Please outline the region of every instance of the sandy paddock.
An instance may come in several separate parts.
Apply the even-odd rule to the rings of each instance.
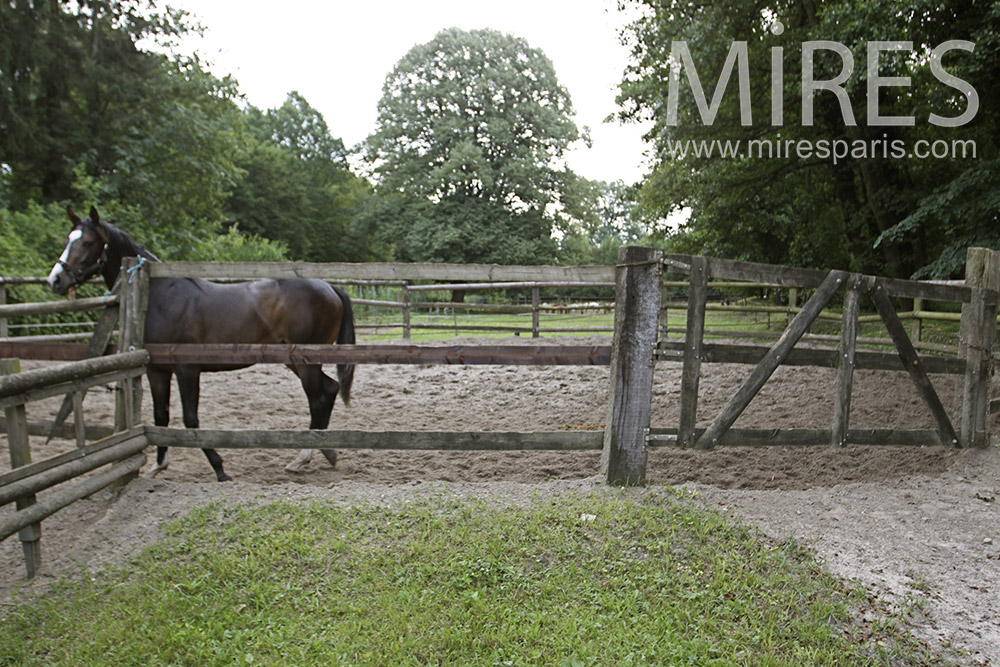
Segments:
[[[651,450],[648,475],[650,485],[688,485],[702,501],[739,516],[778,538],[793,536],[811,546],[834,573],[860,581],[889,602],[908,596],[923,600],[926,614],[915,631],[936,648],[961,652],[960,661],[977,666],[1000,663],[1000,450],[963,451],[938,447],[824,447],[816,448],[726,448],[711,452]],[[289,497],[393,498],[432,487],[470,494],[526,497],[538,489],[595,488],[599,452],[545,453],[342,451],[335,470],[318,454],[302,473],[293,475],[282,469],[297,453],[290,450],[230,450],[221,452],[234,484],[218,484],[201,451],[174,448],[169,469],[154,482],[142,479],[126,488],[124,500],[104,491],[43,522],[44,576],[66,575],[119,558],[157,537],[156,525],[211,497],[238,500]],[[601,429],[606,417],[608,374],[607,367],[358,366],[351,407],[336,406],[330,428],[367,430],[510,431]],[[203,428],[242,429],[299,429],[308,426],[308,413],[298,379],[282,366],[260,365],[239,371],[203,375],[200,421]],[[780,368],[735,426],[751,428],[829,427],[832,417],[833,371],[813,368]],[[858,372],[852,406],[852,426],[859,428],[933,428],[932,422],[906,373]],[[699,409],[701,426],[722,408],[750,371],[749,365],[703,365]],[[653,403],[653,427],[677,426],[680,363],[657,364]],[[7,596],[24,575],[19,543],[13,537],[0,544],[0,595]],[[114,395],[100,389],[89,394],[84,408],[88,423],[111,423]],[[957,424],[961,401],[960,377],[934,377],[942,401]],[[71,442],[33,439],[34,458],[41,459],[72,447]],[[53,399],[29,405],[29,420],[51,419],[60,401]],[[172,426],[180,426],[180,408],[175,386],[171,401]],[[565,339],[575,344],[608,344],[607,338]],[[151,424],[153,415],[146,391],[143,417]],[[524,345],[531,339],[511,338],[505,342]],[[994,418],[992,432],[1000,433],[1000,419]]]

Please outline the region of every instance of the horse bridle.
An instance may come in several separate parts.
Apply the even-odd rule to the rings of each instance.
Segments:
[[[66,261],[60,259],[56,262],[71,279],[71,286],[75,287],[82,284],[97,274],[102,271],[107,261],[107,253],[108,245],[105,243],[101,254],[95,262],[88,266],[80,268],[71,267]]]

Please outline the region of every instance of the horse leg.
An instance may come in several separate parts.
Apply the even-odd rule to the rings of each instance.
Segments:
[[[324,429],[328,427],[335,399],[339,390],[339,383],[324,373],[320,365],[303,365],[295,366],[289,365],[290,369],[298,375],[308,400],[310,411],[310,429]],[[304,449],[293,462],[286,466],[286,472],[297,472],[312,459],[312,450]],[[336,467],[337,456],[335,449],[322,449],[321,451],[333,467]]]
[[[197,413],[200,394],[200,370],[189,368],[177,370],[177,378],[181,401],[185,427],[194,429],[198,428],[199,424]],[[222,459],[215,449],[205,448],[203,450],[219,481],[230,481],[231,477],[224,473]]]
[[[147,370],[147,375],[153,404],[154,422],[155,426],[169,426],[169,402],[171,377],[172,373],[170,370],[151,369]],[[169,464],[168,453],[168,447],[157,447],[156,461],[154,465],[145,475],[150,478],[154,477],[167,468]]]

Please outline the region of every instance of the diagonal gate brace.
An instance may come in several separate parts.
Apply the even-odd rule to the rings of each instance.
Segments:
[[[119,306],[107,306],[96,324],[94,332],[84,354],[84,359],[94,358],[103,355],[111,341],[119,315]],[[66,419],[76,406],[73,395],[69,394],[65,396],[55,419],[51,430],[45,444],[53,439]],[[78,421],[81,415],[77,414]],[[83,400],[81,396],[78,402]],[[84,389],[82,394],[87,393]]]
[[[791,321],[779,340],[775,343],[722,411],[696,442],[695,447],[701,449],[710,449],[717,445],[722,436],[727,432],[799,340],[844,282],[848,275],[846,271],[831,271],[823,281],[815,293]]]
[[[936,428],[941,442],[944,446],[961,447],[959,439],[943,405],[934,388],[905,329],[898,316],[881,279],[875,279],[868,291],[897,349],[900,359],[916,385],[920,394],[928,406],[936,423]]]

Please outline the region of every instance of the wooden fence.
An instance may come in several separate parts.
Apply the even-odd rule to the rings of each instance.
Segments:
[[[107,359],[122,359],[125,383],[147,362],[320,363],[610,365],[610,390],[605,429],[601,432],[486,433],[482,432],[239,431],[187,430],[139,425],[140,382],[122,391],[121,433],[84,448],[42,470],[22,465],[24,444],[19,444],[15,471],[0,478],[0,498],[19,498],[19,520],[1,527],[24,531],[37,514],[24,514],[29,496],[53,478],[76,474],[68,462],[107,449],[102,461],[150,445],[226,448],[337,448],[475,450],[602,450],[601,475],[610,484],[644,484],[648,448],[662,446],[709,448],[728,445],[944,444],[950,446],[986,446],[991,372],[995,354],[1000,253],[972,248],[966,285],[939,285],[830,271],[816,271],[693,256],[667,255],[656,249],[623,247],[617,267],[558,267],[421,264],[144,264],[123,287],[120,306],[113,297],[89,305],[122,311],[121,353]],[[542,285],[605,284],[615,280],[615,331],[611,346],[505,345],[432,346],[368,344],[325,346],[295,345],[151,345],[139,350],[149,281],[169,277],[199,277],[234,280],[307,276],[337,282],[358,281],[439,282],[448,287],[503,283]],[[705,317],[710,280],[774,285],[813,294],[790,314],[786,329],[772,346],[706,342]],[[836,368],[837,386],[830,423],[821,429],[769,430],[732,429],[736,420],[780,363]],[[937,426],[932,431],[858,430],[850,427],[850,402],[855,368],[896,370],[909,373]],[[962,303],[962,357],[921,356],[916,350],[893,305],[893,297]],[[706,428],[696,428],[701,365],[718,362],[754,365],[745,383]],[[680,419],[675,429],[650,429],[652,381],[656,361],[682,362]],[[663,274],[686,274],[688,291],[686,325],[682,342],[661,338]],[[795,348],[837,293],[844,294],[837,348]],[[861,299],[870,299],[897,352],[857,350]],[[927,374],[948,373],[964,375],[963,408],[958,429],[950,422]],[[95,369],[104,359],[92,359],[72,368],[83,376],[44,391],[79,393],[91,382],[107,382]],[[14,410],[35,395],[22,386],[26,373],[0,382],[5,409]],[[21,414],[7,414],[8,441],[24,443],[29,429]],[[92,341],[89,350],[104,349],[107,340]],[[79,445],[86,433],[78,423],[74,429]],[[102,482],[125,469],[120,467],[100,478]],[[136,265],[134,258],[125,260],[126,271]]]
[[[0,541],[18,531],[22,544],[28,577],[33,577],[41,563],[41,521],[70,504],[137,472],[146,461],[142,450],[148,445],[131,387],[144,372],[150,356],[144,349],[132,352],[73,362],[55,367],[20,372],[18,360],[0,360],[0,405],[5,413],[5,427],[12,470],[0,476],[0,506],[14,502],[17,511],[0,518]],[[78,447],[62,455],[32,464],[25,404],[39,399],[66,394],[79,397],[87,388],[119,381],[127,388],[122,392],[124,423],[118,432],[87,446],[81,415],[82,397],[76,404],[76,435]],[[49,493],[40,503],[35,494],[105,466],[111,466],[101,472]]]
[[[569,316],[596,312],[613,313],[615,303],[544,303],[541,290],[553,288],[614,288],[612,267],[586,267],[608,269],[606,280],[594,282],[488,282],[437,284],[418,284],[405,280],[334,278],[339,285],[356,288],[355,305],[369,308],[376,313],[374,322],[362,317],[355,327],[360,331],[378,333],[398,331],[404,340],[411,340],[415,331],[437,331],[527,334],[537,338],[544,334],[577,333],[612,334],[613,326],[582,326],[542,323],[542,315]],[[706,304],[706,313],[759,318],[766,320],[766,330],[733,326],[722,329],[706,327],[705,337],[764,339],[779,338],[782,332],[771,330],[772,324],[787,324],[801,308],[799,301],[800,289],[766,282],[711,280],[708,288],[717,297]],[[5,307],[7,286],[45,283],[44,277],[0,277],[0,351],[6,343],[7,353],[0,356],[19,356],[11,353],[15,344],[37,342],[49,345],[36,347],[37,355],[53,355],[59,348],[55,343],[90,339],[91,333],[24,336],[8,339],[8,319],[24,315],[75,311],[83,306],[34,311],[29,304],[15,304]],[[923,340],[928,322],[960,322],[962,313],[931,309],[929,300],[915,298],[912,310],[896,313],[901,320],[909,322],[912,345],[919,350],[948,353],[958,353],[958,343]],[[660,325],[663,338],[686,333],[683,320],[670,313],[687,313],[686,281],[664,280]],[[419,295],[445,291],[477,292],[494,290],[525,291],[530,295],[526,303],[489,303],[421,300]],[[497,325],[477,323],[474,318],[459,322],[458,312],[470,315],[530,315],[530,322]],[[310,265],[305,273],[353,275],[355,265],[346,264],[327,270],[318,269],[329,265]],[[244,280],[216,268],[233,266],[225,264],[200,272],[210,279],[222,282]],[[892,346],[892,339],[859,336],[857,343],[863,346]],[[806,333],[803,341],[837,342],[840,337],[830,334]],[[840,324],[840,312],[823,311],[816,320]],[[419,323],[418,316],[422,313],[427,317],[445,320],[449,316],[455,320],[450,323]],[[763,292],[784,303],[780,305],[762,303],[759,297]],[[859,316],[859,322],[882,322],[877,314]],[[365,298],[388,290],[395,298]],[[380,322],[378,314],[385,311],[398,314]],[[51,324],[41,326],[56,327],[72,325]],[[240,271],[234,275],[245,275],[252,272]]]

